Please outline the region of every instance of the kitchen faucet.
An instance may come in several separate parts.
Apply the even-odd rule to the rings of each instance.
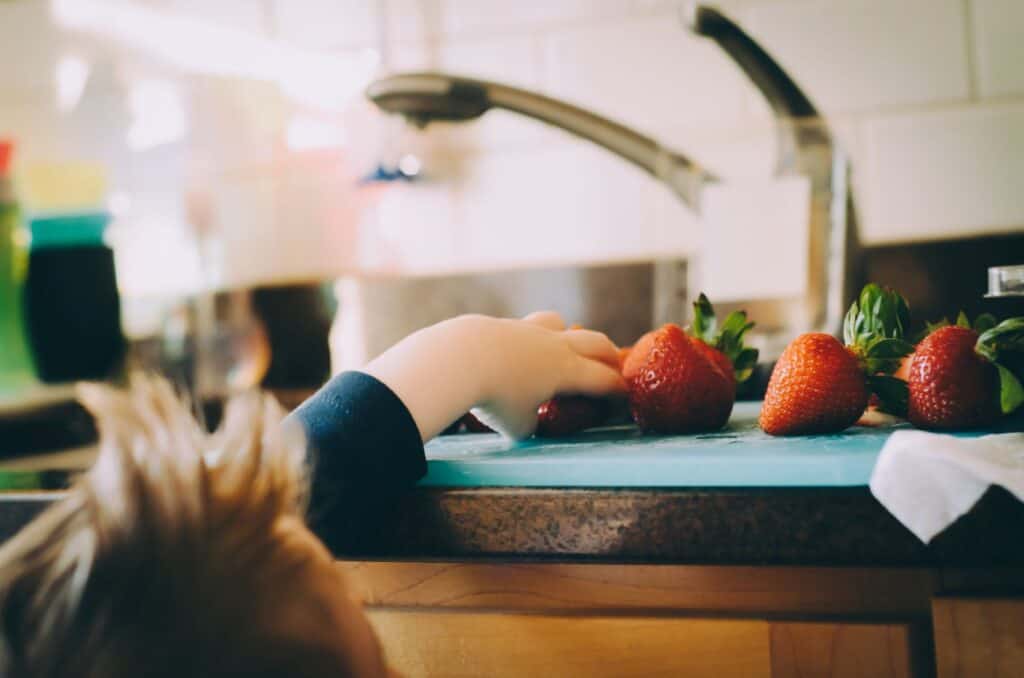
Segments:
[[[694,33],[711,38],[734,60],[766,98],[774,114],[778,150],[774,173],[806,175],[811,181],[809,278],[806,299],[751,302],[745,305],[771,337],[762,346],[762,356],[774,358],[795,331],[822,331],[839,335],[846,303],[861,281],[855,266],[856,238],[853,197],[849,187],[848,164],[812,103],[778,63],[734,22],[714,8],[696,4],[684,9],[684,21]],[[458,122],[475,119],[492,108],[504,108],[548,123],[606,148],[666,184],[690,208],[700,214],[702,188],[721,180],[681,153],[665,147],[652,138],[579,107],[540,94],[504,84],[437,73],[422,72],[393,75],[373,82],[365,93],[381,110],[399,114],[420,128],[434,121]],[[681,319],[655,317],[655,322]],[[691,297],[696,290],[686,290]]]

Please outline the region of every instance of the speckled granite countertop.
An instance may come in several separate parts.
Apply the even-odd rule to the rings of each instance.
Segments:
[[[377,559],[436,559],[565,560],[664,563],[901,566],[1024,566],[1024,505],[1003,489],[992,488],[976,506],[926,547],[875,500],[866,486],[877,455],[889,433],[857,427],[841,434],[794,439],[771,439],[756,429],[757,404],[739,403],[726,430],[707,436],[643,438],[628,430],[597,430],[569,439],[511,444],[494,436],[455,436],[428,444],[429,475],[391,513],[358,534],[324,534],[340,556]],[[0,540],[10,536],[61,494],[56,492],[0,493]],[[1012,422],[1012,430],[1022,430],[1022,422]]]
[[[411,493],[396,510],[357,541],[349,539],[338,555],[345,557],[379,559],[429,559],[570,560],[619,562],[735,564],[904,566],[938,565],[961,566],[1024,566],[1024,542],[1019,535],[1024,521],[1024,505],[1001,489],[991,489],[976,507],[926,547],[879,505],[865,488],[600,489],[566,489],[494,488],[462,489],[420,488]],[[6,539],[57,497],[59,493],[0,494],[0,539]]]

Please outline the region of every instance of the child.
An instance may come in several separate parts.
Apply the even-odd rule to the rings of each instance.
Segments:
[[[427,469],[422,445],[472,406],[491,427],[517,438],[532,433],[538,405],[556,393],[608,394],[623,391],[615,347],[602,333],[566,329],[557,314],[539,313],[518,321],[466,315],[413,333],[360,371],[337,376],[286,420],[274,400],[252,392],[230,402],[219,432],[207,436],[164,381],[136,379],[129,393],[94,387],[83,390],[83,400],[96,416],[101,436],[99,457],[94,467],[66,496],[0,549],[0,675],[41,677],[200,676],[382,676],[387,674],[378,642],[358,604],[352,600],[328,550],[302,520],[308,501],[313,529],[332,543],[342,543],[417,481]]]

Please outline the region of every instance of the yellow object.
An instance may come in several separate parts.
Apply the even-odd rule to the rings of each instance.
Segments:
[[[90,211],[103,205],[107,189],[106,173],[102,166],[90,163],[55,163],[53,164],[36,164],[25,167],[19,174],[19,193],[23,207],[29,212],[61,212]]]

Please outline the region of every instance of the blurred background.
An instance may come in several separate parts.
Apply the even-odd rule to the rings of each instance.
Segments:
[[[633,127],[689,157],[736,190],[731,205],[777,173],[780,152],[773,111],[749,79],[715,43],[685,26],[686,2],[645,0],[0,0],[0,139],[10,140],[13,191],[35,255],[55,227],[46,219],[101,215],[103,235],[90,243],[111,249],[117,299],[27,302],[31,318],[67,304],[114,303],[127,348],[108,351],[109,370],[121,358],[181,374],[212,395],[256,382],[301,395],[334,371],[357,366],[415,328],[467,311],[510,315],[551,307],[628,345],[656,321],[683,321],[693,288],[715,279],[725,303],[758,298],[775,285],[786,298],[804,294],[815,257],[806,213],[790,226],[770,211],[754,224],[714,229],[662,183],[588,141],[520,115],[496,109],[463,124],[433,124],[420,131],[381,111],[362,94],[373,80],[393,72],[431,70],[495,80],[560,99]],[[1024,263],[1024,3],[1011,0],[724,0],[714,4],[766,49],[819,109],[846,164],[856,205],[856,265],[864,278],[897,286],[909,297],[919,320],[980,306],[987,266]],[[32,258],[28,287],[68,286],[82,295],[106,277],[76,260],[34,283]],[[30,351],[47,353],[41,332],[61,334],[68,310],[31,322]],[[835,173],[830,200],[841,205],[844,173]],[[72,371],[50,382],[97,375]],[[795,288],[781,281],[796,270]]]

